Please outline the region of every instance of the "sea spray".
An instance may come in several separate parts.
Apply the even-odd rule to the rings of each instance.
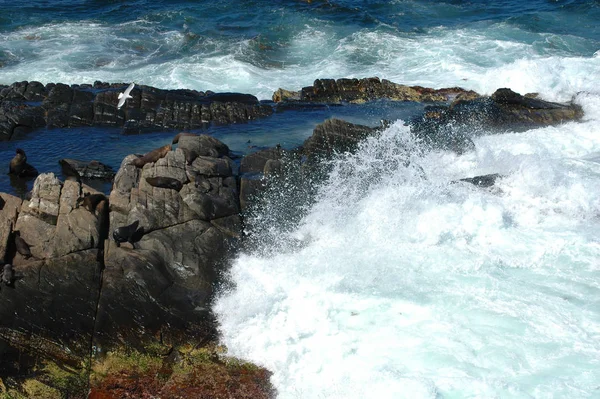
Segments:
[[[231,267],[229,276],[234,287],[220,295],[214,307],[220,322],[223,342],[233,354],[264,365],[274,372],[273,379],[281,398],[372,398],[499,397],[589,397],[597,390],[600,323],[599,217],[600,204],[592,194],[600,189],[600,168],[586,157],[600,149],[600,140],[591,136],[597,120],[514,134],[475,137],[476,150],[459,156],[426,148],[413,140],[401,120],[380,135],[366,140],[357,153],[340,157],[295,231],[282,233],[279,239],[304,239],[304,245],[291,252],[241,254]],[[456,179],[472,176],[480,172],[500,172],[503,176],[492,189],[482,189]],[[263,246],[276,246],[271,233]]]

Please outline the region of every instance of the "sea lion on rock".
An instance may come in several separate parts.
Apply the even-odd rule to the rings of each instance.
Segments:
[[[172,189],[177,191],[181,190],[183,186],[182,182],[177,179],[169,177],[163,177],[157,176],[159,177],[147,177],[146,180],[147,183],[154,187]]]
[[[185,148],[181,148],[182,152],[183,151],[186,161],[187,165],[191,165],[198,156],[198,154],[196,151]]]
[[[117,244],[117,246],[120,246],[120,243],[127,242],[131,243],[135,248],[134,243],[140,239],[144,232],[143,226],[138,229],[139,221],[136,221],[129,225],[116,228],[113,232],[113,238]]]
[[[177,144],[179,141],[180,137],[187,136],[197,136],[197,134],[186,132],[180,132],[182,133],[178,133],[173,139],[172,144]]]
[[[27,259],[31,257],[32,256],[29,245],[27,243],[20,235],[20,231],[14,231],[14,239],[16,248],[18,253],[25,257]]]
[[[5,284],[7,286],[11,286],[13,285],[15,276],[13,268],[11,264],[4,264],[1,278],[1,282]]]
[[[86,208],[89,212],[93,213],[96,209],[97,205],[102,201],[106,199],[106,196],[103,194],[94,194],[86,193],[85,195],[77,200],[78,205]]]
[[[0,198],[0,210],[2,210],[3,209],[5,204],[5,200],[1,197]]]
[[[9,167],[9,174],[15,175],[19,177],[33,177],[38,175],[38,171],[34,167],[27,163],[27,157],[23,149],[17,147],[16,154],[10,162]]]
[[[145,164],[155,162],[159,159],[167,155],[168,152],[171,151],[172,146],[169,144],[151,151],[147,153],[141,157],[133,160],[131,164],[141,169]]]

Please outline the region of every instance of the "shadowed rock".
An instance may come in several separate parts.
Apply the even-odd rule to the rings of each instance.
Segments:
[[[270,115],[273,111],[272,106],[260,103],[253,95],[238,93],[208,93],[192,90],[163,90],[148,86],[136,85],[125,108],[117,109],[118,96],[124,85],[120,83],[112,84],[97,82],[93,85],[67,85],[60,83],[43,85],[38,82],[16,82],[0,91],[0,140],[7,140],[44,126],[55,127],[106,126],[123,127],[123,134],[136,134],[147,131],[170,129],[191,129],[204,128],[211,123],[223,124],[240,123]]]
[[[473,148],[471,137],[481,134],[500,133],[510,131],[519,132],[534,128],[559,124],[564,122],[580,120],[583,115],[582,107],[572,103],[561,104],[523,96],[508,89],[499,89],[492,96],[473,99],[458,97],[451,105],[439,105],[426,108],[424,114],[410,122],[411,129],[416,136],[435,147],[452,150],[460,153]]]
[[[88,161],[77,160],[77,159],[64,158],[58,161],[61,166],[63,171],[66,176],[72,176],[87,179],[97,179],[110,180],[114,178],[115,173],[112,168],[96,160]]]
[[[13,286],[15,275],[13,268],[11,264],[4,264],[3,269],[1,281],[3,283],[7,286]]]
[[[484,175],[468,178],[458,179],[461,181],[467,182],[479,187],[486,188],[490,187],[494,185],[497,179],[503,177],[499,174],[487,174],[489,175]]]
[[[320,156],[330,156],[335,152],[342,152],[355,150],[359,142],[376,132],[376,129],[367,126],[354,124],[338,119],[332,118],[316,126],[311,137],[304,142],[303,149],[304,153],[310,160]]]
[[[99,293],[102,264],[98,257],[100,245],[107,237],[101,233],[108,221],[98,209],[93,213],[78,205],[84,193],[94,193],[90,188],[75,181],[60,182],[53,174],[42,174],[35,180],[30,199],[23,201],[5,194],[0,194],[6,203],[0,215],[0,258],[13,266],[12,282],[19,280],[14,290],[0,290],[0,369],[9,373],[16,372],[11,366],[15,348],[19,348],[22,360],[29,356],[40,359],[51,359],[62,364],[76,366],[89,357],[97,300]],[[28,368],[24,359],[18,366]]]

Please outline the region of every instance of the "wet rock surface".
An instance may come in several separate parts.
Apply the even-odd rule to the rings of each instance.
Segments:
[[[579,105],[571,103],[561,104],[528,97],[505,88],[498,90],[489,97],[481,97],[473,99],[458,97],[449,105],[444,104],[426,107],[424,114],[410,121],[411,129],[416,136],[433,146],[454,151],[460,153],[473,148],[470,137],[480,134],[500,133],[509,131],[518,132],[540,127],[555,125],[566,122],[580,120],[583,116],[583,110]]]
[[[110,167],[96,160],[86,161],[69,158],[65,158],[58,161],[61,166],[63,171],[66,176],[71,176],[86,179],[93,179],[110,180],[114,178],[115,174],[114,170]]]
[[[316,79],[312,86],[307,86],[296,92],[283,89],[277,90],[273,95],[273,101],[277,103],[293,102],[322,103],[363,103],[369,101],[384,99],[396,101],[435,102],[448,101],[459,95],[477,97],[477,93],[459,88],[432,89],[419,86],[408,86],[395,83],[388,80],[373,77],[360,79],[355,78],[351,79],[346,78],[338,79]]]
[[[143,85],[137,86],[131,91],[132,98],[128,100],[122,108],[117,109],[118,96],[129,84],[110,84],[96,81],[93,85],[67,85],[60,83],[43,85],[37,81],[15,83],[0,90],[0,140],[7,140],[41,127],[62,127],[103,126],[122,127],[124,134],[132,134],[163,129],[190,129],[206,127],[210,123],[220,124],[241,123],[270,115],[273,111],[271,106],[262,104],[253,95],[238,93],[216,93],[191,90],[163,90]]]

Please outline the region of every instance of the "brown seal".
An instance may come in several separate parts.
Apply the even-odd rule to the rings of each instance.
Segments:
[[[38,172],[35,168],[27,163],[27,157],[25,153],[21,148],[16,148],[16,154],[10,162],[9,167],[9,173],[21,177],[30,177],[37,176]]]
[[[177,179],[170,177],[162,177],[147,177],[146,180],[147,183],[154,187],[173,189],[179,192],[183,186],[182,182]]]
[[[97,206],[101,201],[106,200],[106,196],[103,194],[93,194],[87,193],[82,197],[77,200],[78,205],[85,207],[88,211],[92,213],[96,210]]]
[[[184,136],[197,136],[197,134],[186,132],[179,132],[173,139],[172,144],[177,144],[180,138]]]
[[[122,226],[114,229],[113,234],[113,238],[119,247],[120,243],[127,242],[131,243],[135,250],[135,242],[140,240],[144,233],[144,227],[139,227],[139,221],[137,220],[131,224],[126,226]]]
[[[186,161],[187,165],[192,165],[193,161],[198,157],[198,153],[194,150],[189,149],[185,148],[180,148],[182,152],[183,151]]]
[[[151,151],[147,153],[141,157],[134,160],[131,164],[141,169],[147,163],[155,162],[159,159],[164,157],[171,150],[172,146],[169,144]]]
[[[20,238],[20,232],[18,231],[14,231],[14,240],[16,248],[18,253],[25,257],[27,259],[31,257],[32,256],[29,245],[26,242],[21,236]]]

